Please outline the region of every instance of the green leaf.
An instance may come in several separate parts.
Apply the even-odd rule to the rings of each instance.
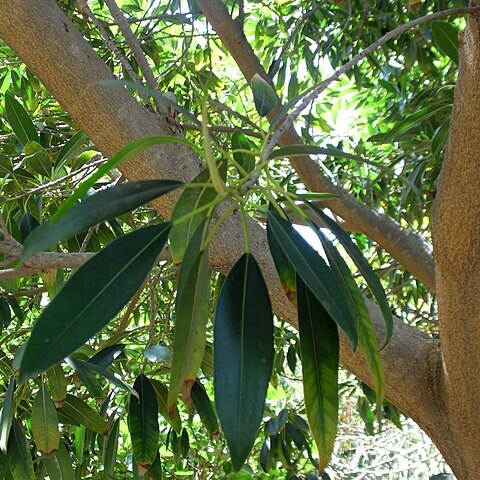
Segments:
[[[26,345],[20,368],[20,378],[22,382],[49,368],[73,352],[107,324],[133,296],[140,286],[148,272],[155,262],[167,239],[170,223],[164,223],[143,228],[118,238],[81,267],[70,279],[45,309],[33,327],[31,335]]]
[[[250,81],[250,85],[253,93],[255,106],[258,113],[262,116],[266,116],[273,111],[277,103],[277,96],[275,91],[271,85],[266,81],[258,74],[255,74]]]
[[[149,468],[145,474],[145,476],[146,480],[162,480],[163,476],[161,462],[160,452],[158,451],[157,450],[157,454],[153,463]]]
[[[237,129],[232,136],[231,145],[233,157],[239,166],[240,165],[247,174],[254,170],[255,166],[255,156],[246,152],[243,150],[252,151],[252,146],[250,142],[243,132]]]
[[[270,210],[267,214],[268,221],[267,226],[267,235],[273,237],[293,265],[298,275],[312,292],[334,320],[346,334],[355,350],[358,338],[355,324],[344,298],[342,290],[338,284],[330,269],[319,255],[293,227],[291,223]]]
[[[9,303],[5,298],[1,297],[0,298],[0,323],[3,327],[7,328],[9,325],[11,321],[12,317],[11,311]]]
[[[11,379],[6,391],[2,408],[0,416],[0,449],[3,453],[7,453],[7,445],[11,428],[15,407],[14,392],[15,394],[16,383],[14,379]]]
[[[54,404],[47,390],[44,382],[41,382],[40,387],[34,401],[32,409],[31,426],[33,439],[40,454],[45,457],[50,457],[58,450],[60,438],[60,433],[58,429],[58,420]]]
[[[104,397],[102,384],[100,382],[92,371],[86,368],[75,359],[71,357],[67,357],[65,360],[68,365],[72,367],[82,384],[86,387],[91,395],[96,398],[100,398]]]
[[[207,217],[208,209],[201,210],[180,222],[178,220],[208,205],[217,198],[217,193],[210,181],[210,174],[207,167],[195,177],[190,186],[183,191],[174,207],[171,217],[173,223],[170,235],[170,244],[173,260],[177,264],[182,261],[188,244],[194,233],[205,218]],[[225,178],[226,172],[226,163],[222,164],[222,178]],[[194,186],[196,183],[203,184],[197,188]]]
[[[8,442],[8,458],[10,470],[14,480],[35,480],[32,457],[31,457],[26,438],[19,423],[15,420],[13,420]]]
[[[382,312],[386,327],[386,336],[384,344],[386,345],[392,336],[393,330],[393,317],[382,285],[378,277],[373,269],[365,258],[363,254],[351,239],[349,235],[333,220],[314,204],[309,204],[314,211],[335,236],[346,251],[357,267],[367,283],[379,306]]]
[[[171,136],[158,135],[137,140],[132,142],[123,148],[103,164],[99,166],[91,176],[79,185],[79,186],[63,204],[55,214],[52,220],[56,221],[80,199],[86,195],[89,189],[93,187],[97,181],[122,162],[145,149],[156,145],[168,143],[178,143],[190,146],[195,149],[195,145],[183,138]]]
[[[25,146],[24,150],[26,155],[24,160],[29,167],[35,172],[42,176],[49,177],[51,176],[52,167],[52,163],[48,153],[46,149],[41,145],[35,141],[29,141]]]
[[[182,183],[177,181],[163,180],[144,180],[146,181],[130,182],[124,183],[118,186],[105,189],[83,199],[81,203],[76,204],[64,215],[54,222],[46,222],[32,232],[25,242],[22,254],[22,262],[33,255],[54,245],[60,241],[68,239],[84,231],[92,226],[130,211],[146,203],[179,187]]]
[[[193,405],[199,415],[202,422],[207,429],[210,435],[216,435],[219,431],[219,427],[217,417],[212,404],[205,390],[199,381],[198,378],[192,387],[191,394]]]
[[[174,410],[172,415],[169,415],[167,406],[168,398],[168,388],[163,384],[157,380],[151,379],[150,381],[157,397],[158,407],[160,413],[168,422],[178,434],[181,432],[182,428],[181,418],[177,406]]]
[[[133,448],[134,457],[139,470],[139,475],[144,475],[155,459],[158,451],[159,434],[158,415],[158,405],[154,389],[148,378],[141,373],[137,378],[133,387],[137,391],[139,399],[133,396],[130,397],[128,424]]]
[[[114,470],[117,458],[117,454],[119,438],[119,433],[120,419],[117,419],[114,423],[109,433],[107,438],[104,442],[104,469],[103,478],[107,480],[115,478],[114,475]]]
[[[360,290],[351,273],[347,265],[339,253],[321,231],[319,228],[314,227],[321,241],[333,272],[336,277],[339,284],[343,286],[346,299],[356,325],[360,345],[368,363],[375,386],[377,405],[379,413],[383,403],[385,386],[383,366],[380,357],[378,343],[369,313]]]
[[[205,219],[198,227],[187,248],[180,270],[177,285],[177,293],[175,307],[175,328],[168,403],[168,411],[173,413],[180,391],[186,404],[190,405],[190,390],[196,378],[202,363],[206,340],[206,327],[209,316],[210,280],[208,265],[208,249],[202,249],[204,240],[208,232],[208,223]]]
[[[35,217],[32,216],[29,212],[25,212],[21,219],[20,223],[20,227],[21,241],[24,242],[27,237],[32,233],[34,229],[38,228],[39,224]]]
[[[297,293],[299,328],[305,405],[310,426],[319,454],[319,468],[322,473],[330,460],[337,432],[338,416],[338,376],[339,354],[339,340],[337,326],[326,310],[298,276],[297,279]]]
[[[37,131],[29,115],[22,105],[10,94],[6,94],[5,99],[5,109],[8,122],[21,144],[25,146],[30,141],[39,142]]]
[[[122,344],[115,344],[106,347],[100,350],[88,360],[89,363],[97,365],[101,367],[105,368],[111,365],[116,358],[122,354],[126,346]]]
[[[435,21],[431,23],[431,28],[434,40],[442,53],[450,58],[457,66],[459,62],[458,55],[458,38],[459,32],[457,28],[449,22],[445,21]]]
[[[49,385],[49,389],[54,403],[56,407],[61,407],[63,404],[67,394],[67,382],[64,371],[60,364],[58,364],[47,370],[46,374],[48,379]]]
[[[72,465],[72,460],[63,442],[64,441],[60,441],[58,450],[55,455],[51,458],[42,460],[46,468],[50,480],[74,480],[75,477]]]
[[[267,389],[272,372],[274,355],[273,336],[273,316],[268,292],[261,272],[252,254],[245,253],[237,262],[228,275],[222,287],[216,307],[214,337],[214,373],[216,410],[231,453],[233,467],[236,471],[240,470],[247,458],[255,441],[262,418]]]
[[[56,161],[56,168],[58,169],[66,163],[72,156],[76,154],[79,149],[83,144],[87,138],[86,134],[79,130],[72,138],[70,138],[60,150],[57,156]]]
[[[76,422],[101,435],[106,435],[108,430],[104,419],[100,415],[81,399],[72,395],[68,394],[63,406],[58,411],[71,418]]]

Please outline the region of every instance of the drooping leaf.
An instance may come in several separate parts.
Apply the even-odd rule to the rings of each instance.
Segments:
[[[130,396],[128,423],[132,444],[135,461],[138,467],[140,476],[145,473],[155,460],[158,450],[159,435],[158,414],[158,405],[154,389],[150,381],[144,374],[140,374],[135,381],[133,388],[137,391],[138,397]]]
[[[0,323],[3,327],[7,328],[9,325],[11,321],[12,317],[11,311],[9,303],[5,298],[1,297],[0,298]]]
[[[149,468],[145,474],[146,479],[149,480],[162,480],[163,476],[161,462],[160,452],[158,451],[157,450],[157,454],[153,463]]]
[[[56,410],[53,402],[47,390],[44,382],[41,382],[40,387],[34,401],[32,409],[31,425],[33,438],[35,442],[37,449],[42,456],[49,458],[58,450],[60,438],[60,433],[58,427],[58,420]]]
[[[150,381],[155,392],[158,404],[158,408],[160,413],[163,417],[173,428],[179,435],[182,429],[182,424],[180,415],[177,407],[175,407],[172,415],[169,414],[167,406],[168,398],[168,388],[162,383],[155,379],[151,379]]]
[[[226,278],[219,296],[216,308],[214,338],[214,373],[216,410],[230,450],[233,466],[236,471],[240,470],[250,452],[257,434],[262,418],[267,389],[272,371],[274,354],[273,339],[273,318],[270,300],[261,272],[254,257],[247,252],[236,263]]]
[[[39,142],[37,131],[29,115],[22,105],[10,94],[5,94],[5,109],[8,122],[21,144],[25,146],[30,141]]]
[[[255,106],[258,113],[262,116],[267,116],[275,107],[277,103],[277,96],[275,91],[271,85],[258,74],[255,74],[250,81],[250,85],[253,93]]]
[[[250,142],[243,132],[237,129],[232,136],[231,145],[233,157],[236,162],[240,165],[247,174],[251,172],[255,167],[255,157],[250,153],[244,151],[252,151],[252,146]]]
[[[94,364],[104,368],[106,368],[112,364],[115,359],[123,353],[125,345],[121,344],[115,344],[106,347],[100,350],[91,357],[88,361],[90,364]]]
[[[114,470],[117,458],[119,435],[120,419],[117,419],[113,424],[113,425],[104,444],[104,472],[103,476],[104,480],[114,479]]]
[[[336,277],[339,284],[343,286],[345,297],[355,322],[360,345],[366,358],[374,382],[377,399],[377,408],[380,409],[384,399],[384,373],[382,364],[379,353],[379,347],[368,309],[367,308],[361,292],[352,275],[347,265],[339,253],[321,231],[321,229],[314,227],[321,241],[333,272]]]
[[[13,420],[8,442],[8,459],[10,470],[14,480],[35,480],[35,477],[32,458],[28,447],[27,440],[21,427],[17,420]]]
[[[435,21],[431,23],[431,28],[434,40],[442,53],[450,58],[454,63],[458,65],[458,39],[459,31],[454,25],[446,21]]]
[[[337,326],[326,310],[298,276],[297,279],[297,296],[302,369],[305,403],[308,419],[319,454],[319,468],[322,473],[330,460],[337,432],[338,416],[338,376],[339,354],[339,340]]]
[[[129,182],[99,191],[92,195],[83,199],[81,203],[76,204],[64,215],[56,221],[43,223],[26,239],[22,255],[23,262],[33,255],[54,245],[60,241],[68,239],[84,231],[92,226],[125,213],[146,203],[179,187],[181,182],[166,180],[145,180],[136,182]]]
[[[218,434],[219,428],[217,417],[212,404],[205,390],[199,381],[198,378],[192,387],[191,394],[193,405],[199,415],[202,422],[207,429],[211,436]]]
[[[14,413],[15,407],[14,392],[15,394],[16,383],[14,379],[10,380],[10,381],[6,391],[4,399],[0,416],[0,449],[3,453],[7,453],[7,445],[9,437]]]
[[[378,277],[360,250],[351,239],[349,235],[333,220],[314,204],[309,204],[335,236],[346,251],[357,267],[367,283],[379,306],[382,312],[386,327],[386,332],[385,345],[389,341],[393,332],[393,317],[382,285]]]
[[[354,321],[343,296],[343,292],[326,263],[318,254],[294,228],[292,224],[274,212],[268,211],[267,216],[268,220],[267,227],[267,234],[273,237],[293,265],[298,275],[325,308],[329,314],[347,335],[354,349],[356,348],[358,337]]]
[[[168,403],[168,411],[172,412],[176,405],[178,396],[181,391],[185,403],[190,404],[190,390],[196,378],[202,363],[206,340],[206,329],[209,312],[210,286],[208,264],[208,248],[202,249],[204,240],[207,233],[208,222],[204,219],[197,229],[188,245],[180,270],[177,285],[177,294],[175,306],[175,328]]]
[[[86,141],[87,137],[82,131],[78,131],[72,138],[70,138],[60,150],[56,158],[56,167],[57,169],[64,165],[71,157],[77,153],[83,143]]]
[[[68,394],[64,404],[58,411],[62,413],[66,416],[73,419],[74,421],[99,434],[103,435],[107,433],[107,427],[104,419],[86,403],[78,397]]]
[[[157,258],[166,241],[170,225],[166,223],[143,228],[118,238],[81,267],[70,279],[46,308],[33,327],[31,335],[26,345],[20,369],[20,380],[25,381],[55,364],[74,351],[106,325],[134,295]]]
[[[31,234],[34,229],[38,228],[39,224],[35,217],[29,213],[25,212],[21,219],[20,224],[20,228],[21,240],[23,243],[30,234]]]
[[[46,373],[49,385],[49,389],[54,403],[57,408],[62,406],[67,394],[67,382],[64,371],[60,364],[58,364],[48,369]]]
[[[51,480],[74,480],[75,476],[72,465],[72,460],[63,442],[64,441],[60,441],[58,450],[52,458],[44,459],[43,458],[43,462],[46,468],[48,474]]]
[[[67,357],[65,360],[68,365],[74,369],[75,373],[78,377],[81,382],[88,390],[91,395],[96,398],[100,398],[104,397],[102,384],[100,382],[96,377],[96,375],[89,369],[85,368],[82,364],[78,363],[79,361],[71,357]]]

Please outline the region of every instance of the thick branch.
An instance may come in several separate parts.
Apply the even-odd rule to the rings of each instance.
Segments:
[[[338,199],[323,202],[334,213],[343,218],[352,230],[365,233],[387,251],[407,270],[417,277],[431,289],[435,289],[434,272],[434,265],[430,246],[419,236],[402,228],[397,222],[387,215],[377,212],[360,203],[342,187],[335,185],[321,173],[319,166],[307,156],[291,158],[291,163],[304,183],[311,191],[331,193],[337,195]],[[198,4],[230,53],[237,63],[244,76],[248,82],[256,73],[272,83],[244,35],[240,25],[232,19],[221,0],[198,0]],[[280,140],[281,145],[298,144],[304,143],[292,125],[283,135]],[[274,117],[280,106],[270,115],[270,119]]]
[[[168,126],[164,120],[140,107],[125,89],[102,86],[97,82],[113,77],[110,71],[52,0],[13,0],[0,3],[0,35],[21,57],[92,140],[109,157],[132,140],[154,134],[169,134]],[[390,345],[383,353],[385,365],[391,369],[388,373],[387,394],[392,401],[410,414],[430,433],[430,425],[441,425],[440,412],[434,408],[428,409],[432,402],[426,379],[430,377],[430,349],[421,333],[397,321],[395,332]],[[152,149],[121,165],[121,170],[130,179],[165,178],[191,180],[204,164],[191,150],[178,145],[163,145]],[[251,249],[262,267],[276,312],[294,324],[296,320],[293,308],[281,290],[266,241],[264,228],[253,222],[249,222]],[[211,267],[226,273],[243,251],[241,222],[234,213],[220,228],[211,245]],[[365,362],[361,356],[350,356],[345,353],[343,360],[345,366],[367,380]],[[169,216],[175,200],[173,195],[158,198],[154,205],[162,215]],[[410,360],[415,356],[423,360],[418,365]],[[413,396],[407,400],[404,391],[411,391]]]
[[[480,377],[477,372],[480,361],[480,216],[480,130],[478,126],[480,118],[480,18],[477,13],[469,18],[464,38],[460,41],[458,82],[455,91],[455,99],[447,150],[439,179],[435,203],[432,229],[437,269],[438,300],[441,338],[444,364],[446,393],[445,400],[454,430],[454,439],[462,456],[462,472],[465,478],[478,478],[480,471],[480,458],[477,453],[480,443],[480,431],[478,427],[478,406],[480,402]]]

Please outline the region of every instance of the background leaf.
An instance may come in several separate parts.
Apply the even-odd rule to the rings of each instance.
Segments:
[[[22,105],[10,94],[5,94],[5,110],[8,122],[21,144],[25,146],[30,141],[34,141],[38,143],[39,140],[37,131],[28,113]]]

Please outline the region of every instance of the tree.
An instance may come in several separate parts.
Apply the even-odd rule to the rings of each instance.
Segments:
[[[363,244],[367,256],[371,240],[379,247],[379,257],[373,260],[379,267],[391,259],[400,266],[420,283],[406,290],[421,303],[435,294],[438,305],[438,330],[416,328],[395,317],[392,338],[380,354],[385,372],[385,392],[388,400],[414,419],[436,444],[459,479],[474,478],[480,471],[477,451],[480,441],[476,420],[480,386],[476,370],[479,340],[477,331],[478,243],[478,147],[480,140],[474,124],[480,110],[480,94],[478,89],[480,30],[476,0],[470,9],[462,6],[447,14],[466,15],[466,27],[456,48],[456,30],[459,20],[447,24],[444,10],[457,2],[411,2],[404,6],[380,1],[374,6],[337,2],[323,6],[309,1],[300,17],[294,7],[262,3],[261,15],[239,2],[200,0],[188,2],[192,21],[204,14],[217,36],[210,42],[206,54],[197,48],[193,61],[187,49],[178,62],[182,72],[167,71],[159,85],[165,89],[182,73],[184,83],[174,91],[190,98],[177,102],[196,115],[202,107],[203,139],[210,176],[218,175],[216,189],[222,191],[222,179],[209,153],[209,138],[224,131],[205,128],[208,111],[202,96],[220,89],[219,66],[209,64],[213,55],[231,55],[254,92],[258,109],[274,123],[281,108],[277,99],[275,109],[262,111],[274,91],[268,84],[274,80],[276,92],[288,101],[317,84],[313,96],[325,90],[317,75],[321,55],[327,55],[331,66],[350,76],[348,82],[329,88],[330,99],[341,98],[340,91],[357,85],[357,108],[369,122],[370,142],[360,141],[354,153],[351,140],[336,143],[334,151],[325,134],[326,164],[334,173],[334,183],[308,154],[321,151],[302,148],[287,151],[299,185],[311,192],[322,192],[336,196],[321,199],[321,208],[328,208]],[[124,76],[135,82],[143,75],[150,89],[159,86],[145,63],[145,52],[157,68],[175,61],[168,50],[144,42],[142,54],[129,26],[137,21],[132,14],[130,25],[112,0],[105,1],[115,22],[95,20],[106,30],[121,31],[128,45],[107,48],[87,19],[74,12],[74,2],[14,0],[0,4],[0,35],[104,155],[112,157],[130,142],[152,135],[183,136],[168,104],[157,102],[159,114],[141,105],[128,90],[104,81],[112,79],[113,53],[123,61]],[[222,223],[210,244],[209,263],[212,270],[226,274],[245,251],[242,232],[247,223],[251,250],[263,272],[276,315],[297,326],[297,312],[282,290],[267,244],[265,230],[253,218],[243,219],[237,210],[222,218],[229,206],[218,209]],[[129,181],[160,178],[190,181],[204,168],[195,150],[178,143],[164,143],[138,153],[118,166]],[[88,255],[45,252],[0,273],[2,279],[26,277],[42,272],[44,279],[53,269],[77,267]],[[301,119],[301,137],[289,123],[303,111],[278,122],[281,146],[309,144],[320,139],[312,135],[312,128],[330,128],[325,119],[334,108],[327,100]],[[341,334],[341,363],[370,386],[381,384],[370,373],[372,364],[358,348],[354,353],[345,334]],[[8,261],[19,259],[21,248],[3,226],[2,252]],[[240,114],[219,105],[211,118],[243,121],[251,126],[251,111]],[[171,217],[177,196],[163,195],[151,203],[164,219]],[[376,304],[367,300],[371,318],[380,341],[385,338],[384,318]],[[254,189],[259,177],[254,173],[244,181],[245,190]],[[142,2],[124,2],[124,12],[133,14]],[[392,29],[397,35],[382,44],[379,36]],[[341,65],[350,60],[353,52],[366,52],[357,58],[343,71]],[[310,97],[302,94],[296,104],[309,107]],[[262,146],[264,155],[273,144],[274,133]],[[274,180],[290,171],[280,163]],[[30,88],[32,101],[41,88],[36,82]],[[10,435],[18,438],[20,426],[14,422]],[[280,26],[288,37],[284,40],[275,37]],[[39,160],[44,151],[24,151]],[[90,14],[83,1],[77,3],[87,18]],[[152,92],[139,91],[146,103]],[[409,29],[412,19],[423,31]],[[166,2],[173,12],[180,2]],[[155,30],[141,30],[148,40]],[[445,158],[439,160],[448,134]],[[105,15],[106,9],[97,5],[96,13]],[[288,71],[289,88],[282,88]],[[427,242],[431,235],[435,257]],[[263,67],[271,62],[270,77]],[[455,97],[449,88],[456,80]],[[425,221],[432,205],[430,225]],[[240,100],[247,83],[237,93]],[[435,194],[433,203],[424,194]],[[259,22],[256,28],[248,15]],[[370,65],[359,62],[366,56]],[[395,159],[391,168],[387,156]],[[93,50],[92,44],[109,65]],[[234,20],[228,9],[239,16]],[[427,20],[437,22],[427,27]],[[302,77],[300,67],[308,72]]]

